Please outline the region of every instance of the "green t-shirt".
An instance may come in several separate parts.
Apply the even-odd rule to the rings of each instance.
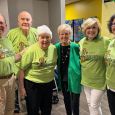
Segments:
[[[24,53],[21,60],[20,68],[24,70],[25,70],[25,79],[27,79],[36,83],[46,83],[52,81],[54,77],[54,68],[57,63],[57,51],[55,46],[54,45],[50,45],[47,50],[42,50],[38,45],[38,43],[37,43],[34,45],[26,51]]]
[[[5,38],[4,39],[0,39],[0,76],[5,76],[9,75],[14,72],[15,64],[14,56],[15,54],[13,46],[10,40],[9,40]]]
[[[12,42],[16,55],[18,53],[27,47],[37,42],[38,42],[36,37],[36,33],[37,29],[31,27],[29,32],[28,36],[26,36],[23,34],[22,33],[20,29],[20,27],[10,30],[8,34],[7,33],[7,38]],[[20,64],[20,62],[19,62],[15,64],[15,74],[18,75],[19,68]]]
[[[109,38],[98,35],[97,34],[96,39],[95,39],[91,41],[87,40],[86,37],[81,40],[79,44],[80,44],[80,53],[81,63],[82,79],[81,84],[95,89],[105,90],[106,88],[106,78],[105,76],[106,68],[104,60],[104,56],[107,50],[108,45],[110,41],[110,39]]]
[[[115,89],[115,75],[114,77],[115,73],[115,39],[112,39],[108,47],[108,49],[105,55],[105,63],[107,64],[106,77],[107,84],[110,88]]]

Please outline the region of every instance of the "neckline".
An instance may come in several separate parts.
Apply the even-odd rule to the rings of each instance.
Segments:
[[[70,47],[70,45],[68,46],[62,46],[61,44],[61,47]]]
[[[18,28],[20,32],[23,36],[28,37],[30,33],[31,27],[30,27],[28,35],[26,36],[21,32],[21,28],[20,27]]]
[[[4,37],[2,38],[0,38],[0,40],[6,39]]]
[[[86,40],[90,41],[97,40],[100,36],[100,34],[97,34],[96,38],[95,36],[93,40],[88,40],[88,37],[86,37]]]

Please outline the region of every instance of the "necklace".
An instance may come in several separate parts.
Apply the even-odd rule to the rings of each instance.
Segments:
[[[62,53],[61,58],[62,56],[62,61],[64,64],[69,56],[70,52],[70,47],[67,47],[65,52],[64,50],[64,46],[62,46],[61,55]]]

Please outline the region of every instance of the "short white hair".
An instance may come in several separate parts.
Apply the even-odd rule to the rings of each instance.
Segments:
[[[43,26],[38,26],[37,29],[37,34],[36,32],[37,38],[41,35],[40,34],[48,33],[46,34],[49,34],[51,37],[52,40],[52,33],[49,27],[45,25],[41,25]]]

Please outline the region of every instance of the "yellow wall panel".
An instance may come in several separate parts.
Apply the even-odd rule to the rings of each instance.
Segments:
[[[102,8],[102,0],[82,0],[68,5],[66,5],[65,10],[65,14],[66,20],[75,19],[83,18],[87,18],[95,16],[97,16],[97,17],[101,22]]]
[[[103,3],[102,6],[102,30],[101,34],[104,36],[106,36],[112,38],[114,37],[114,35],[109,33],[109,30],[107,28],[107,22],[114,13],[115,15],[115,2],[112,1],[112,2]]]

